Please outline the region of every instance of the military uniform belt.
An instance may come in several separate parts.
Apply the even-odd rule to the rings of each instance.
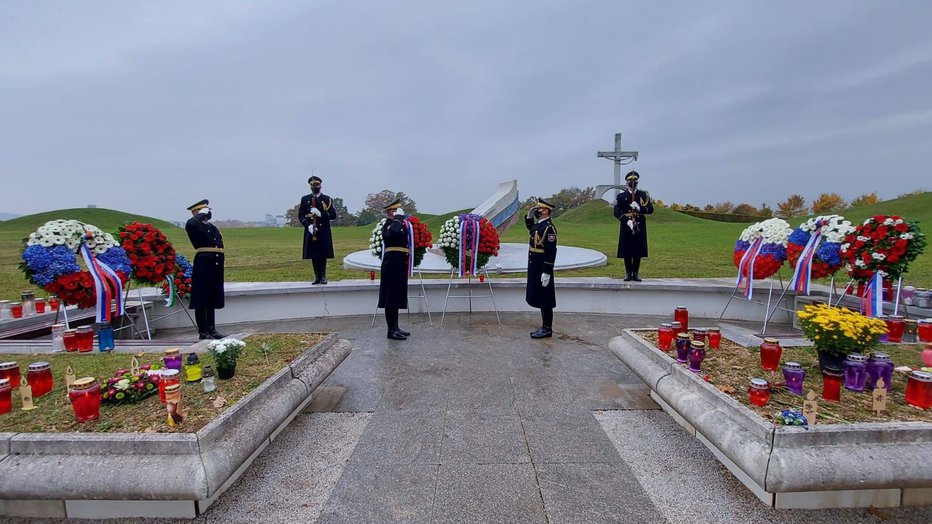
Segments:
[[[545,250],[541,248],[528,247],[530,253],[537,253],[541,254],[545,253]]]
[[[404,247],[386,247],[385,250],[387,252],[396,252],[409,253],[409,249]]]
[[[629,212],[622,215],[631,218],[636,218],[637,212]]]
[[[224,253],[224,249],[223,248],[213,247],[201,247],[203,248],[198,248],[196,249],[196,253]]]

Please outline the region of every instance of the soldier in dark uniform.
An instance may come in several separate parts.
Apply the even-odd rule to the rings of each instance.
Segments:
[[[617,257],[624,259],[626,274],[625,281],[642,281],[639,277],[640,259],[648,257],[648,241],[645,215],[651,214],[655,211],[648,192],[637,189],[639,174],[635,171],[631,171],[625,176],[627,188],[617,195],[614,210],[614,216],[621,222]]]
[[[224,246],[220,230],[209,222],[212,216],[208,200],[204,199],[188,207],[193,216],[186,222],[185,229],[196,252],[193,263],[190,308],[195,310],[195,317],[200,339],[221,339],[226,337],[215,329],[215,309],[222,309],[224,305]]]
[[[384,308],[387,327],[387,339],[404,340],[411,334],[399,328],[399,309],[407,309],[408,266],[410,253],[409,246],[408,230],[404,223],[405,214],[398,199],[384,207],[387,219],[382,228],[382,237],[384,245],[382,256],[378,308]]]
[[[557,231],[550,219],[553,205],[539,198],[537,204],[531,208],[526,216],[525,223],[530,235],[529,242],[526,300],[527,304],[541,310],[542,327],[529,335],[535,339],[552,337],[552,330],[553,310],[556,304],[555,291],[553,276],[554,266],[557,250]],[[534,218],[538,219],[536,224]]]
[[[305,228],[303,242],[303,259],[311,259],[315,278],[311,285],[322,284],[327,284],[326,271],[327,259],[334,258],[331,228],[329,223],[337,218],[331,197],[321,193],[322,179],[316,176],[308,178],[312,193],[302,197],[298,212],[299,220]]]

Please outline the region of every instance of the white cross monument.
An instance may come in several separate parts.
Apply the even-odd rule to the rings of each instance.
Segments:
[[[596,186],[596,196],[600,198],[610,189],[613,189],[613,203],[619,192],[619,189],[623,187],[621,179],[621,166],[629,164],[637,159],[638,155],[638,151],[621,151],[621,133],[616,133],[614,137],[614,151],[601,151],[596,153],[598,158],[608,158],[614,160],[614,182],[613,186],[603,185]]]

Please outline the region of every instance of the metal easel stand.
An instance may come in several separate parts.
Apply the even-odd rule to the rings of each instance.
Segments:
[[[896,285],[896,290],[893,305],[893,315],[898,315],[899,307],[901,300],[901,290],[903,277],[901,275],[898,279]],[[847,283],[843,291],[842,291],[834,305],[837,307],[848,292],[854,285],[855,280],[851,279]],[[856,298],[859,302],[862,298],[858,296]],[[834,289],[834,275],[833,278],[832,283]],[[831,304],[831,294],[830,296],[829,304]],[[905,302],[902,306],[906,307]],[[908,309],[907,311],[907,317],[908,315]],[[883,302],[881,296],[881,301]]]
[[[408,295],[407,298],[422,299],[424,303],[427,312],[430,326],[432,323],[432,318],[427,294],[420,268],[421,267],[416,268],[420,290],[419,294],[413,295]],[[380,308],[376,306],[370,325],[370,327],[373,327]],[[405,312],[410,313],[409,307]]]
[[[467,288],[468,294],[464,295],[451,295],[451,290],[456,268],[452,268],[450,274],[446,296],[440,326],[443,326],[447,305],[450,298],[465,298],[469,300],[469,312],[472,313],[472,298],[490,298],[492,302],[498,324],[501,325],[500,317],[495,300],[491,280],[488,271],[483,267],[479,271],[483,275],[485,280],[488,285],[489,290],[489,294],[473,295],[472,275],[467,275]]]
[[[114,328],[114,333],[126,329],[131,329],[140,339],[145,338],[151,341],[151,336],[148,318],[144,302],[141,295],[141,291],[138,287],[134,286],[134,281],[131,277],[123,296],[124,305],[126,304],[131,291],[135,287],[137,297],[144,321],[145,329],[145,336],[136,325],[135,321],[131,321],[129,325],[125,325],[125,319],[128,315],[132,320],[137,315],[126,313],[121,317],[121,322],[119,327]]]
[[[784,286],[782,278],[782,270],[775,275],[769,278],[770,282],[768,290],[768,294],[766,303],[757,300],[744,298],[743,294],[738,295],[739,286],[736,285],[725,307],[720,315],[719,320],[722,320],[727,309],[736,296],[753,303],[765,306],[765,310],[761,335],[765,334],[770,320],[778,308],[787,312],[788,322],[792,322],[792,309],[788,307],[780,307],[780,302],[784,300],[785,296],[789,289]],[[778,278],[781,293],[778,299],[774,302],[773,297],[775,282]]]

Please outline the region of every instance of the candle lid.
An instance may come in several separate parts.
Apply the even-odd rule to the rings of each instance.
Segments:
[[[203,371],[203,377],[212,377],[214,376],[214,372],[211,366],[212,365],[205,365]]]
[[[692,331],[696,333],[708,333],[708,329],[704,328],[694,328]]]
[[[179,370],[175,369],[163,369],[160,374],[163,379],[169,379],[173,378],[178,375],[179,375]]]
[[[670,323],[672,324],[670,325],[675,326],[682,326],[682,322],[678,321],[674,321]]]
[[[4,362],[0,363],[0,370],[5,370],[12,369],[19,366],[17,362],[13,361],[6,361],[8,362]]]
[[[873,352],[870,357],[873,361],[878,362],[887,362],[891,361],[891,357],[887,353],[883,352]]]
[[[705,347],[705,343],[701,341],[695,341],[691,342],[692,347],[698,349],[704,349]]]
[[[905,316],[901,315],[891,315],[887,318],[894,320],[904,320],[905,318]]]
[[[188,354],[187,359],[187,364],[191,365],[199,363],[200,361],[197,355],[198,354],[191,352],[193,353]]]
[[[752,378],[750,382],[751,387],[755,389],[763,390],[767,390],[771,387],[767,380],[758,378]]]
[[[911,374],[910,378],[918,380],[922,382],[932,382],[932,373],[917,370],[913,370]]]
[[[854,362],[864,362],[868,359],[864,355],[856,353],[852,353],[847,356],[847,360]]]
[[[21,302],[10,302],[10,306],[17,306],[21,305]]]
[[[763,339],[764,342],[770,344],[775,344],[779,343],[779,340],[776,338],[770,337],[768,337]]]
[[[802,370],[802,365],[797,362],[789,361],[784,364],[783,369],[787,370],[794,371]]]
[[[916,324],[919,322],[915,319],[906,319],[903,321],[907,324]]]
[[[677,338],[680,339],[687,339],[687,341],[690,337],[691,336],[687,333],[684,333],[682,332],[677,334]]]
[[[65,325],[63,324],[53,324],[52,327],[54,329],[61,329],[65,328]]]
[[[181,386],[180,384],[170,384],[172,385],[167,385],[165,388],[165,393],[172,393],[176,391],[180,390]]]
[[[827,375],[835,377],[839,377],[843,375],[842,370],[836,367],[826,366],[823,371],[823,375]]]
[[[7,386],[9,386],[10,382],[11,381],[7,378],[0,378],[0,387]]]
[[[176,355],[180,353],[179,349],[177,348],[170,348],[165,350],[165,355]]]
[[[84,377],[74,381],[72,384],[72,388],[77,390],[80,389],[87,389],[91,387],[95,382],[95,377]]]
[[[684,310],[688,308],[684,305],[678,305],[680,306],[676,306],[676,310]]]
[[[34,292],[31,290],[24,290],[21,295],[23,297],[29,297],[34,296]]]
[[[33,363],[28,366],[29,371],[38,371],[48,369],[50,368],[50,364],[47,362],[43,362],[41,361]]]
[[[73,334],[77,333],[77,329],[73,329],[66,329],[64,333],[67,334]]]
[[[711,327],[707,329],[709,330],[707,331],[712,332],[720,332],[720,328],[716,327]]]
[[[672,323],[661,323],[660,326],[662,328],[672,328]]]

